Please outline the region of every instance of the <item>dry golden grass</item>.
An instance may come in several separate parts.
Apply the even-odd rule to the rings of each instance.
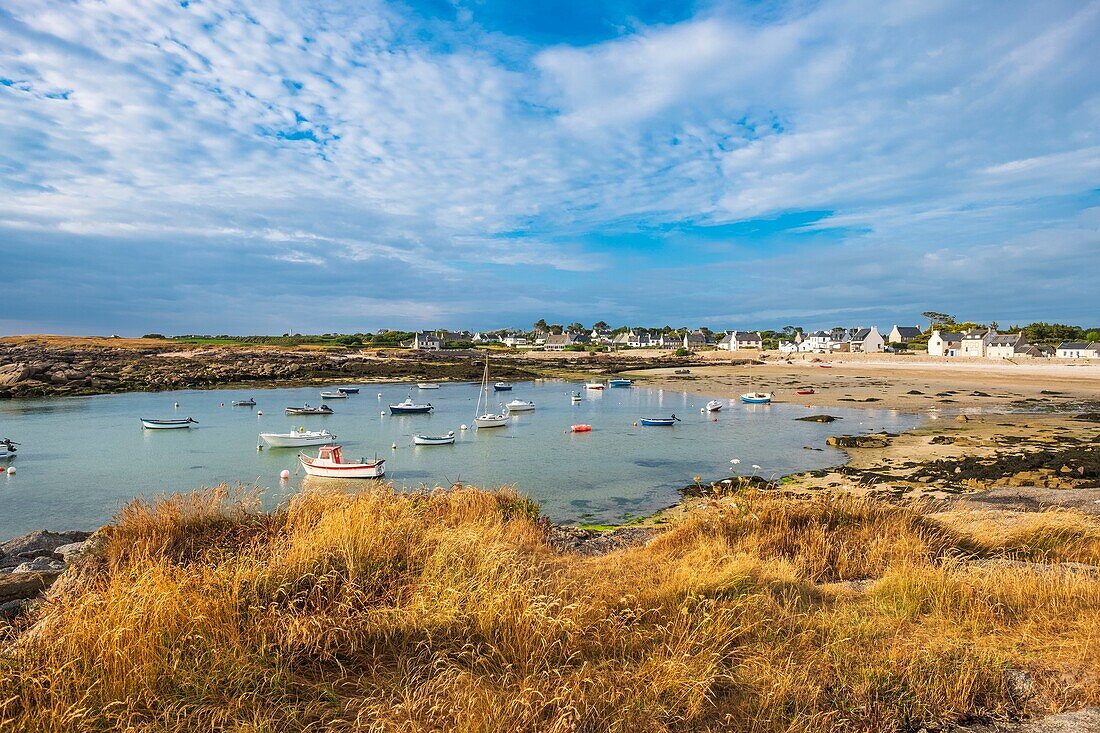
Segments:
[[[301,493],[280,513],[261,514],[252,496],[223,488],[126,508],[95,550],[61,579],[48,601],[18,628],[9,629],[0,663],[0,729],[28,731],[106,730],[369,731],[905,731],[926,720],[948,721],[1072,708],[1100,702],[1100,582],[1084,575],[972,563],[1015,547],[1008,540],[987,541],[911,509],[844,497],[799,500],[751,492],[713,500],[647,546],[590,559],[551,551],[529,503],[512,492],[463,489],[408,496],[377,487],[353,494]],[[1023,697],[1008,684],[1007,669],[1031,672],[1036,694]],[[852,579],[873,581],[866,593],[847,586]]]

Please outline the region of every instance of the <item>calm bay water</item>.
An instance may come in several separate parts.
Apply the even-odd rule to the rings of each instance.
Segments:
[[[445,384],[438,390],[420,390],[409,384],[363,385],[359,395],[327,402],[337,413],[330,416],[285,416],[285,406],[321,403],[317,388],[160,392],[73,398],[0,401],[0,434],[23,444],[12,464],[18,474],[0,478],[0,540],[34,529],[90,529],[109,521],[118,507],[136,495],[152,496],[230,481],[265,486],[265,501],[272,507],[303,486],[294,448],[256,450],[259,432],[286,432],[299,426],[336,432],[348,458],[376,455],[387,459],[387,477],[398,486],[412,487],[457,481],[487,487],[510,483],[537,500],[546,514],[558,520],[605,522],[654,511],[677,501],[677,490],[699,475],[708,480],[739,473],[771,476],[840,464],[845,455],[824,445],[827,435],[881,430],[900,431],[915,426],[918,416],[894,411],[829,408],[844,421],[827,425],[794,420],[821,411],[787,404],[749,406],[730,401],[717,416],[699,413],[708,398],[675,391],[637,387],[589,391],[574,383],[542,380],[516,384],[513,392],[494,395],[493,401],[534,400],[538,410],[514,416],[507,428],[459,432],[460,424],[472,425],[478,389],[476,384]],[[192,430],[143,431],[138,418],[189,417],[200,421]],[[389,416],[387,407],[411,394],[416,402],[432,402],[434,415]],[[412,447],[413,433],[444,434],[450,429],[460,437],[454,446]],[[671,428],[633,426],[641,416],[666,416],[673,412],[684,421]],[[256,408],[231,408],[231,401],[252,396],[258,401]],[[575,435],[567,430],[573,423],[591,423],[593,432]],[[573,406],[568,396],[580,390],[585,401]],[[289,482],[278,479],[283,468],[292,471]]]

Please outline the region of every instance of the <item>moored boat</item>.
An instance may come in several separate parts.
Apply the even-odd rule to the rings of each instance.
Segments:
[[[684,368],[680,369],[678,369],[674,370],[674,374],[681,375],[688,374],[690,373],[690,369]]]
[[[718,400],[711,400],[706,404],[705,409],[708,412],[716,412],[721,410],[723,406],[722,402]]]
[[[437,390],[441,387],[435,383],[417,382],[417,388],[422,390],[426,390],[430,389]]]
[[[308,403],[301,407],[286,407],[284,412],[288,415],[328,415],[334,412],[331,408],[325,405],[321,405],[317,407],[312,407]]]
[[[321,391],[319,396],[323,399],[347,399],[348,395],[340,391]]]
[[[628,387],[632,386],[633,382],[631,379],[623,378],[613,378],[608,381],[608,385],[611,387]]]
[[[812,388],[806,388],[795,391],[797,395],[811,395],[815,394],[815,390]]]
[[[341,452],[341,445],[326,445],[321,447],[317,459],[304,454],[299,454],[299,462],[308,475],[318,477],[353,479],[366,479],[383,477],[385,471],[385,459],[376,459],[372,461],[363,460],[358,462],[344,461]]]
[[[419,414],[431,412],[434,409],[431,403],[418,404],[414,403],[410,395],[403,402],[396,404],[391,404],[389,407],[392,414]]]
[[[426,446],[447,445],[455,443],[455,435],[453,431],[449,431],[446,435],[442,436],[413,435],[413,445]]]
[[[680,420],[674,414],[667,418],[644,417],[640,419],[640,424],[644,426],[672,426]]]
[[[251,406],[256,406],[256,402],[253,397],[246,400],[236,400],[232,402],[232,406],[236,407]]]
[[[17,452],[16,446],[20,444],[13,441],[9,438],[0,439],[0,459],[7,459],[15,456]]]
[[[360,392],[360,388],[356,387],[340,387],[336,390],[342,393],[350,395],[351,394],[357,394]]]
[[[495,413],[489,411],[488,402],[489,370],[489,355],[486,351],[483,379],[479,388],[478,401],[475,410],[474,424],[477,429],[504,427],[508,421],[508,415],[506,411]],[[482,401],[483,395],[486,403],[484,414],[482,410]],[[502,383],[497,383],[494,387],[499,388]],[[507,385],[505,389],[510,390],[512,385]]]
[[[505,405],[509,413],[510,412],[523,412],[535,410],[535,404],[531,401],[527,401],[515,399]]]
[[[510,391],[513,389],[513,385],[503,382],[498,382],[493,385],[495,391]]]
[[[186,429],[190,428],[191,424],[198,424],[196,421],[189,417],[184,419],[175,419],[163,420],[140,418],[142,426],[147,429]]]
[[[740,400],[746,404],[769,404],[772,398],[772,393],[765,393],[753,392],[740,395]]]
[[[300,427],[297,431],[286,433],[260,433],[259,437],[269,446],[273,448],[296,447],[331,444],[335,442],[337,436],[326,430],[316,431],[307,431]]]
[[[571,401],[574,403],[579,403],[583,400],[580,392],[574,392],[571,397]]]
[[[584,432],[589,432],[592,430],[592,426],[589,424],[575,424],[571,426],[571,432],[577,433]]]
[[[600,382],[590,382],[585,384],[585,388],[589,390],[603,390],[606,386]]]

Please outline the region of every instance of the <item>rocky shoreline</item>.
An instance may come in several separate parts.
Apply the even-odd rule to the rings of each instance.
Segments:
[[[0,617],[9,617],[19,614],[30,605],[53,584],[69,564],[82,553],[92,533],[81,531],[52,532],[47,530],[36,530],[0,544]]]

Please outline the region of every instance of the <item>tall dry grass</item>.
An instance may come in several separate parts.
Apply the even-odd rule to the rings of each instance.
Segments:
[[[512,492],[463,489],[405,496],[379,487],[356,493],[303,493],[279,513],[261,514],[253,498],[223,488],[126,508],[95,551],[64,577],[44,606],[8,635],[0,665],[0,730],[32,731],[106,730],[371,731],[850,731],[908,730],[925,720],[948,721],[1069,708],[1100,701],[1099,662],[1100,583],[1084,575],[972,564],[1006,551],[1005,541],[989,542],[915,510],[844,497],[798,500],[751,492],[710,502],[647,546],[589,559],[551,551],[529,502]],[[1024,669],[1035,677],[1033,695],[1009,685],[1008,669]],[[849,588],[848,581],[873,581],[866,593]]]

